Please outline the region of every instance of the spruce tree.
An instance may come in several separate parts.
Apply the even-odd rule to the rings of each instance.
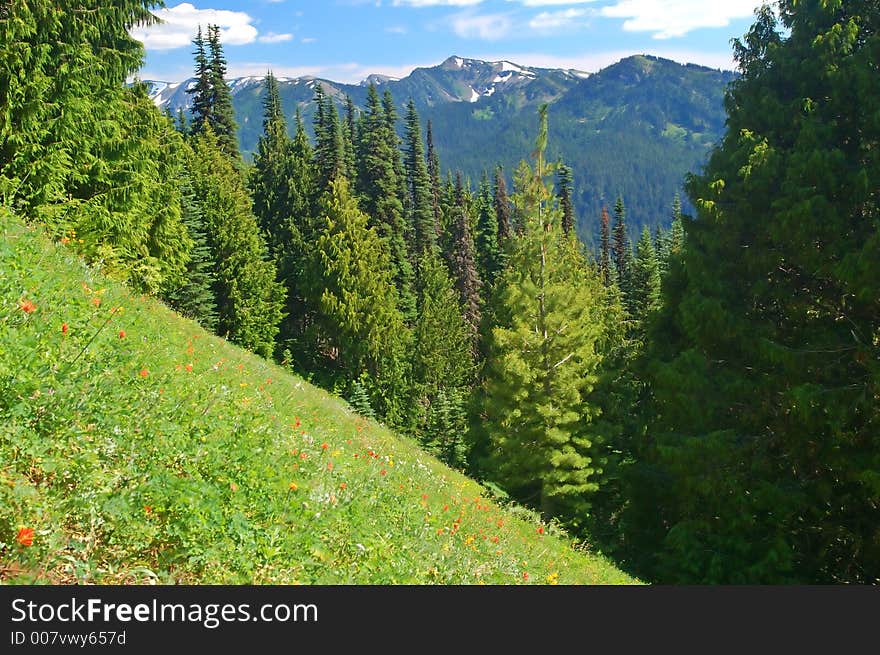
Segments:
[[[332,182],[340,177],[345,175],[347,166],[346,162],[345,143],[337,109],[331,98],[327,96],[321,84],[315,84],[315,99],[316,111],[313,121],[316,141],[314,154],[317,173],[319,194],[328,190]]]
[[[482,283],[477,268],[474,243],[471,231],[470,220],[461,174],[459,172],[456,179],[456,202],[450,232],[450,247],[449,258],[451,271],[463,310],[465,320],[470,329],[472,347],[475,355],[478,347],[478,337],[481,318],[482,304],[480,294]]]
[[[635,311],[633,281],[632,276],[633,258],[626,220],[626,209],[622,197],[618,197],[615,204],[612,248],[611,252],[617,280],[624,297],[625,304],[631,317]]]
[[[488,296],[489,291],[501,269],[501,253],[499,247],[498,226],[491,186],[486,172],[483,172],[478,198],[478,213],[476,239],[476,251],[479,277],[483,281],[484,297]]]
[[[562,229],[566,235],[574,234],[576,222],[574,212],[573,200],[574,186],[572,169],[564,164],[560,164],[557,168],[557,195],[562,213]]]
[[[432,122],[428,119],[426,136],[427,142],[427,164],[432,200],[432,207],[434,214],[434,224],[437,235],[439,238],[442,221],[442,196],[441,169],[439,157],[434,144]]]
[[[498,226],[497,230],[499,245],[499,249],[503,249],[503,245],[506,240],[511,234],[511,207],[507,192],[506,183],[503,170],[499,165],[496,170],[495,174],[494,193],[494,203]]]
[[[603,206],[600,222],[600,250],[599,257],[600,271],[607,286],[610,286],[616,278],[612,270],[611,243],[611,237],[610,218],[607,207]]]
[[[210,81],[210,123],[222,151],[235,161],[240,160],[240,155],[237,138],[237,125],[235,120],[231,90],[226,82],[227,64],[220,39],[220,29],[218,25],[208,25],[208,46]]]
[[[437,228],[432,198],[431,183],[427,167],[421,133],[420,121],[414,102],[409,100],[405,122],[406,128],[404,159],[410,214],[409,222],[414,236],[414,254],[417,261],[426,253],[433,252],[437,249]]]
[[[188,160],[194,193],[204,220],[211,254],[216,266],[214,291],[218,313],[217,333],[265,357],[271,357],[283,312],[284,289],[276,280],[276,271],[252,210],[251,200],[242,176],[208,125],[192,142],[192,153]]]
[[[541,128],[535,153],[535,167],[529,179],[522,179],[523,186],[517,187],[517,206],[526,211],[522,236],[512,239],[509,264],[497,288],[497,326],[493,329],[482,394],[480,423],[488,441],[493,478],[519,500],[532,499],[547,520],[558,515],[572,516],[584,510],[588,493],[596,491],[594,449],[588,427],[599,411],[589,400],[602,358],[596,347],[603,334],[598,315],[601,309],[601,284],[572,240],[565,237],[561,227],[561,212],[552,199],[544,179],[548,172],[543,156],[547,134],[546,105],[541,111]]]
[[[635,319],[644,323],[650,316],[658,311],[661,305],[661,282],[660,265],[656,250],[655,250],[649,229],[645,227],[641,237],[637,244],[635,258],[633,266],[633,288],[635,312]]]
[[[375,230],[368,225],[368,217],[359,210],[356,200],[350,193],[347,180],[342,177],[331,183],[330,192],[324,196],[318,226],[319,232],[309,264],[309,295],[317,300],[316,329],[320,331],[318,337],[328,355],[325,364],[334,376],[349,384],[360,379],[367,384],[373,407],[387,420],[395,424],[402,420],[405,409],[406,352],[410,333],[405,326],[398,305],[391,264],[385,245]]]
[[[193,41],[196,50],[192,53],[195,59],[195,74],[196,82],[192,87],[187,89],[185,93],[192,94],[190,134],[200,134],[206,124],[212,124],[213,117],[211,68],[207,53],[206,42],[203,35],[201,25],[199,25],[196,37]]]
[[[403,202],[400,194],[402,179],[398,178],[399,152],[391,145],[398,137],[390,132],[389,118],[374,85],[370,85],[358,151],[358,175],[357,186],[361,207],[370,219],[384,243],[389,255],[401,311],[408,322],[415,317],[415,295],[413,289],[413,271],[408,252]]]

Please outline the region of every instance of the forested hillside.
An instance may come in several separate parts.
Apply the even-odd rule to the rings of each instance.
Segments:
[[[380,89],[392,92],[399,113],[411,98],[423,120],[433,123],[436,149],[446,165],[462,172],[475,186],[483,173],[502,165],[510,181],[517,164],[531,151],[537,107],[549,102],[554,126],[548,142],[548,158],[565,160],[572,168],[577,192],[574,201],[580,235],[591,244],[596,244],[602,207],[612,205],[620,194],[631,210],[631,236],[637,238],[643,226],[668,228],[672,220],[671,203],[676,194],[682,194],[685,174],[704,165],[711,147],[720,139],[724,128],[723,94],[735,74],[649,56],[627,58],[591,76],[575,71],[523,67],[509,62],[490,62],[452,57],[437,67],[418,69],[404,79],[370,78]],[[296,107],[303,113],[309,133],[315,110],[315,86],[320,84],[343,112],[348,96],[359,112],[364,108],[369,84],[355,85],[305,78],[279,81],[279,94],[291,120]],[[263,85],[258,77],[231,81],[241,149],[252,154],[259,138]],[[170,88],[153,82],[157,104],[174,112],[191,105],[191,95],[185,92],[192,81]],[[685,212],[693,211],[685,198]]]

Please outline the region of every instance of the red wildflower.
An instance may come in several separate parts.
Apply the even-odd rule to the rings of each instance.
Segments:
[[[321,447],[323,451],[328,449],[328,445],[327,443],[323,443]]]
[[[148,505],[144,506],[144,508],[145,514],[152,514],[153,510],[152,506]]]
[[[192,364],[188,364],[185,366],[185,370],[189,373],[191,373],[193,370],[193,366]]]
[[[428,499],[428,495],[427,494],[423,494],[422,496],[422,500],[426,500]]]
[[[529,576],[528,572],[523,572],[523,580],[528,582]]]
[[[327,465],[327,470],[331,470],[331,472],[333,468],[333,464],[332,462],[328,462]]]
[[[542,526],[538,527],[537,532],[538,534],[543,535],[544,533],[544,528],[545,527]]]
[[[120,330],[118,334],[120,339],[124,339],[126,338],[126,334],[124,330]]]
[[[230,486],[230,490],[234,493],[237,492],[238,488],[238,486],[235,482],[231,482],[229,486]]]
[[[145,368],[144,368],[139,372],[139,376],[142,378],[147,378],[149,374],[149,371]]]
[[[443,509],[443,511],[448,511],[449,509],[449,505],[445,505]]]
[[[347,486],[348,485],[344,482],[343,481],[340,485],[340,489],[343,490],[345,490]]]
[[[290,492],[291,491],[296,491],[298,488],[297,484],[293,482],[292,481],[289,485]]]
[[[385,476],[387,472],[385,469],[383,469],[380,471],[380,475]]]
[[[96,297],[98,296],[94,297],[92,302],[95,307],[99,307],[101,303],[101,301],[100,297]]]
[[[61,330],[63,332],[61,333],[66,335],[68,332],[69,328],[67,323],[62,323]]]
[[[34,530],[31,528],[21,527],[18,532],[17,536],[17,540],[19,544],[23,546],[28,547],[32,546],[34,537]]]
[[[29,300],[24,300],[19,303],[20,309],[24,312],[28,314],[32,313],[37,310],[37,306],[33,302]]]
[[[307,453],[304,452],[300,454],[301,459],[307,459],[308,456]]]

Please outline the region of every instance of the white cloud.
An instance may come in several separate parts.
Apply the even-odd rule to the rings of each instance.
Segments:
[[[726,0],[722,2],[707,2],[703,0],[621,0],[615,4],[601,8],[600,13],[605,17],[625,19],[623,30],[634,32],[652,32],[655,39],[665,39],[683,36],[693,30],[700,28],[728,26],[732,19],[748,18],[753,15],[757,0]]]
[[[507,0],[517,2],[528,7],[562,6],[568,6],[593,2],[596,0]]]
[[[229,63],[228,78],[247,77],[263,77],[269,69],[278,77],[296,78],[305,76],[316,77],[342,83],[357,83],[365,79],[372,74],[380,74],[399,79],[407,76],[419,67],[427,67],[436,66],[438,62],[419,65],[397,65],[367,64],[352,62],[325,64],[319,64],[307,66],[279,66],[275,64],[262,62]],[[156,79],[152,78],[144,76],[145,79]]]
[[[441,6],[471,6],[481,4],[484,0],[393,0],[393,6],[409,6],[418,8],[422,7]]]
[[[290,41],[293,39],[293,35],[289,33],[277,34],[273,32],[270,32],[266,34],[261,36],[257,39],[259,42],[269,44]]]
[[[143,42],[147,50],[167,50],[189,46],[200,24],[205,29],[208,24],[217,24],[221,30],[221,39],[224,45],[244,45],[257,40],[258,30],[252,25],[254,18],[243,12],[213,9],[199,9],[189,3],[183,3],[173,7],[161,9],[151,12],[163,21],[161,24],[146,27],[138,26],[131,30],[132,37]]]
[[[507,14],[459,14],[451,17],[452,30],[461,38],[486,40],[492,41],[501,39],[508,35],[513,27],[513,22]]]
[[[558,29],[567,26],[575,20],[584,16],[589,12],[585,9],[577,9],[571,8],[565,10],[540,13],[530,20],[529,25],[530,28],[541,31]]]
[[[408,33],[407,27],[403,26],[391,26],[384,29],[386,33],[403,35]]]

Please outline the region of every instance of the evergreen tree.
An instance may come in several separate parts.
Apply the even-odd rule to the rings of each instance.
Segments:
[[[164,295],[164,299],[179,313],[198,322],[204,328],[211,331],[216,330],[218,317],[214,288],[216,281],[214,274],[214,262],[208,242],[200,204],[196,200],[187,174],[184,170],[181,199],[183,222],[193,243],[186,271],[180,285],[168,290]]]
[[[406,114],[405,163],[406,178],[411,216],[409,222],[414,235],[415,251],[416,258],[420,258],[424,253],[436,251],[437,245],[437,229],[432,199],[431,182],[426,163],[419,118],[414,102],[410,100]]]
[[[511,234],[511,205],[507,193],[506,182],[504,176],[503,169],[499,166],[496,170],[495,176],[494,193],[494,201],[495,209],[498,225],[497,231],[499,243],[499,249],[503,249],[503,245],[506,240]]]
[[[199,25],[196,37],[193,41],[195,48],[193,54],[195,58],[195,73],[196,83],[185,92],[192,95],[191,119],[190,131],[193,135],[201,133],[206,124],[212,124],[213,109],[212,100],[212,86],[211,69],[201,25]]]
[[[626,222],[626,211],[623,199],[619,196],[615,204],[612,248],[611,252],[618,283],[623,293],[625,304],[632,318],[635,310],[634,304],[633,273],[633,263],[632,250],[628,234],[628,230]]]
[[[404,386],[409,335],[398,306],[391,264],[383,241],[374,229],[368,226],[368,217],[358,209],[357,203],[350,193],[346,179],[342,177],[333,182],[323,201],[319,225],[320,230],[310,262],[310,297],[317,299],[319,310],[316,317],[319,342],[323,343],[328,366],[332,366],[332,374],[349,384],[359,379],[368,383],[372,405],[385,419],[396,424],[402,419],[404,409]]]
[[[474,242],[471,234],[470,221],[461,176],[459,172],[456,181],[456,203],[450,233],[451,240],[450,267],[463,311],[465,320],[470,329],[472,349],[476,355],[478,345],[478,336],[481,318],[481,301],[480,292],[482,285],[477,269]]]
[[[755,25],[733,49],[743,75],[727,92],[728,130],[702,173],[689,179],[688,188],[698,219],[685,222],[686,248],[672,260],[652,345],[649,380],[655,407],[649,429],[652,439],[640,449],[640,474],[631,488],[626,520],[629,540],[656,557],[642,560],[646,576],[666,582],[713,583],[877,583],[880,560],[877,523],[880,417],[878,361],[880,253],[877,206],[880,125],[864,108],[879,106],[880,88],[876,83],[876,57],[880,16],[875,2],[778,2],[780,22],[769,7],[759,9]]]
[[[572,169],[564,164],[560,164],[557,168],[557,194],[562,212],[562,229],[566,235],[574,234],[576,222],[574,213],[573,196],[574,191],[573,184]]]
[[[316,142],[314,155],[317,172],[319,193],[325,192],[333,181],[344,175],[347,167],[346,162],[345,143],[337,109],[331,98],[327,96],[321,84],[316,84],[315,89],[315,96],[316,112],[313,120]]]
[[[427,164],[432,200],[432,207],[434,214],[434,224],[438,238],[440,235],[440,227],[442,223],[442,195],[441,172],[440,161],[434,145],[432,122],[428,119],[427,126]]]
[[[357,175],[355,151],[355,145],[357,142],[357,110],[351,95],[346,95],[346,107],[345,118],[343,126],[343,139],[345,155],[345,174],[350,181],[354,181]]]
[[[426,446],[451,465],[462,466],[465,460],[464,425],[466,416],[465,401],[474,370],[470,328],[464,320],[458,294],[446,268],[436,253],[427,253],[422,259],[419,269],[418,317],[414,327],[414,339],[412,359],[412,405],[416,414],[413,421],[415,431]]]
[[[588,426],[598,412],[590,400],[601,358],[596,347],[602,335],[600,320],[601,284],[572,240],[566,238],[561,229],[561,213],[552,201],[544,179],[548,172],[543,156],[547,137],[546,106],[543,107],[533,175],[517,188],[517,206],[528,212],[521,237],[512,240],[509,263],[497,291],[498,324],[492,331],[490,350],[482,396],[481,423],[490,444],[490,464],[494,479],[520,500],[535,499],[546,520],[563,513],[570,517],[583,510],[586,495],[596,490],[596,465]]]
[[[231,90],[226,82],[227,64],[220,39],[220,29],[218,25],[208,25],[208,45],[210,84],[210,123],[222,151],[235,161],[239,160],[240,156],[237,138],[237,125],[235,120]]]
[[[635,297],[635,318],[642,322],[661,308],[661,286],[660,263],[652,241],[650,230],[645,227],[636,249],[636,254],[633,269],[633,293]]]
[[[415,317],[415,296],[413,290],[413,272],[408,253],[403,204],[400,193],[402,180],[398,178],[396,162],[401,161],[398,152],[391,144],[397,137],[391,134],[387,109],[383,107],[375,86],[370,84],[358,155],[358,190],[361,207],[371,220],[389,253],[400,308],[407,322]]]
[[[281,320],[284,295],[283,287],[276,281],[276,271],[252,211],[251,200],[242,177],[208,124],[202,133],[192,140],[192,156],[189,160],[193,189],[204,220],[210,249],[216,266],[214,294],[217,302],[218,318],[218,333],[266,358],[273,354],[278,327]]]
[[[600,253],[599,257],[600,271],[605,282],[606,286],[610,286],[616,278],[612,271],[611,242],[610,217],[607,208],[603,206],[600,222]]]
[[[488,296],[489,291],[501,269],[501,254],[499,249],[498,226],[491,186],[487,175],[484,171],[481,182],[478,199],[478,214],[476,238],[476,251],[479,277],[483,282],[484,295]]]

